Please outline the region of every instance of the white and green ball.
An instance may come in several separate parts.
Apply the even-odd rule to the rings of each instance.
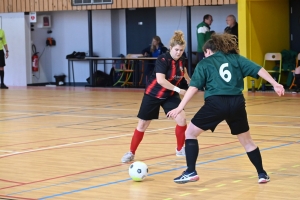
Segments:
[[[132,163],[129,168],[129,174],[132,179],[132,180],[137,181],[138,181],[138,182],[143,180],[148,174],[148,168],[146,164],[142,162],[138,161],[137,161],[133,163]]]

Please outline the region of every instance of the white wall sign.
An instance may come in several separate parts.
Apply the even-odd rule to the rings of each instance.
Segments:
[[[30,23],[36,23],[37,21],[37,19],[36,12],[30,12],[30,16],[29,14],[30,18]]]

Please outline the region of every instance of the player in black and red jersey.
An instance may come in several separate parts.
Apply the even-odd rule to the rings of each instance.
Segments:
[[[163,108],[165,113],[167,113],[178,106],[181,101],[179,94],[184,95],[186,91],[177,87],[184,77],[189,85],[190,78],[185,68],[185,59],[182,55],[186,45],[182,31],[176,31],[170,41],[170,52],[160,55],[157,59],[153,73],[147,83],[144,95],[138,115],[139,121],[131,141],[130,151],[123,156],[121,160],[123,162],[128,162],[133,161],[136,150],[143,138],[145,132],[152,119],[158,119],[159,115],[160,106]],[[175,118],[176,124],[175,133],[177,140],[176,156],[185,156],[184,141],[185,143],[186,118],[184,110]]]

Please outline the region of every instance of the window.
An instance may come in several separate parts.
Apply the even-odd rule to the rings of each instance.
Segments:
[[[110,4],[114,3],[112,1],[114,0],[72,0],[72,4],[75,6],[78,5],[78,6],[82,5],[97,4]]]

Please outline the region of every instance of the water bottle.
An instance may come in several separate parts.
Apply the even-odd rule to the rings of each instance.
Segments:
[[[252,92],[255,92],[255,81],[253,80],[251,80],[252,84]]]

